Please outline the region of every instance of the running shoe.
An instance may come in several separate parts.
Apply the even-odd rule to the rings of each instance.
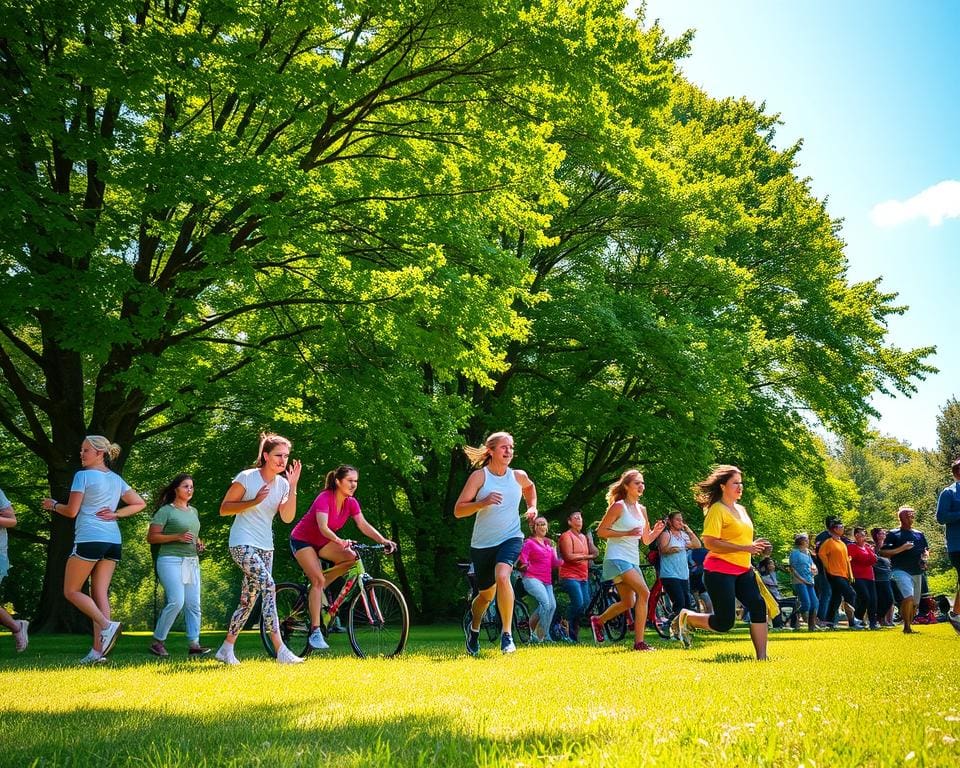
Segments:
[[[590,616],[590,625],[594,639],[597,644],[602,644],[605,640],[604,628],[598,616]]]
[[[27,648],[29,640],[28,633],[28,628],[29,622],[25,620],[18,620],[18,629],[13,634],[17,653],[22,652]]]
[[[474,630],[468,625],[465,629],[465,644],[467,653],[472,656],[478,656],[480,652],[479,630]]]
[[[311,648],[315,650],[324,650],[329,649],[329,646],[323,635],[322,631],[318,626],[311,631],[308,639],[308,643]]]
[[[685,648],[688,649],[691,647],[691,632],[688,626],[687,622],[689,611],[686,609],[682,609],[676,618],[677,625],[676,629],[677,635]]]
[[[649,645],[644,641],[636,641],[633,647],[635,651],[656,651],[657,649]]]
[[[191,657],[200,656],[204,656],[210,653],[212,649],[209,647],[204,646],[197,644],[199,645],[191,645],[188,649],[188,655]]]
[[[516,647],[510,633],[505,632],[501,634],[501,652],[504,654],[514,653],[516,651]]]
[[[105,629],[101,630],[100,634],[101,644],[101,654],[105,656],[110,653],[120,635],[121,623],[111,621]]]
[[[215,657],[217,660],[227,665],[240,665],[240,660],[235,655],[233,646],[225,643],[216,652]]]
[[[86,656],[81,659],[78,663],[82,665],[88,665],[106,662],[106,658],[92,648]]]
[[[304,662],[304,659],[296,655],[288,648],[284,645],[278,650],[276,660],[278,664],[299,664]]]

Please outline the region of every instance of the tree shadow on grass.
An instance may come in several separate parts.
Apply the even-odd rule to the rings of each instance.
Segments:
[[[240,710],[192,716],[139,707],[132,701],[129,707],[54,713],[9,709],[4,713],[4,762],[11,765],[30,764],[109,767],[135,764],[168,768],[265,765],[274,766],[432,765],[451,766],[498,762],[504,757],[528,755],[530,749],[572,750],[569,738],[544,736],[543,732],[493,739],[469,733],[470,725],[433,715],[391,717],[389,712],[360,715],[343,711],[319,712],[306,705],[298,708],[244,705]]]

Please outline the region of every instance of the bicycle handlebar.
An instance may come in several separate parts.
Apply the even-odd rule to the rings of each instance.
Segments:
[[[350,545],[350,549],[358,552],[362,552],[385,551],[385,545],[381,544],[364,544],[355,542]],[[398,547],[395,547],[391,554],[398,552]]]

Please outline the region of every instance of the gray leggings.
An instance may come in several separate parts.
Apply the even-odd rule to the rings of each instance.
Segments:
[[[244,573],[239,605],[230,620],[228,631],[231,635],[237,635],[246,623],[255,604],[258,594],[262,594],[262,614],[274,631],[279,631],[276,606],[275,583],[271,575],[273,556],[273,550],[265,550],[247,545],[242,545],[229,548],[231,556]]]

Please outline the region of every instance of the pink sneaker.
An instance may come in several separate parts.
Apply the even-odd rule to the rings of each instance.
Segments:
[[[656,651],[657,649],[649,645],[644,641],[637,641],[634,645],[634,651]]]
[[[603,627],[598,616],[590,616],[590,624],[594,639],[597,644],[602,644],[605,640],[604,628]]]

